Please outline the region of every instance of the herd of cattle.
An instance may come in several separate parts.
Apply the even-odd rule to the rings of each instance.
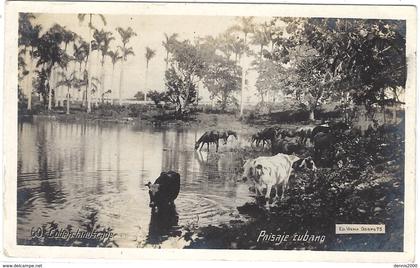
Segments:
[[[273,191],[275,192],[275,201],[281,201],[285,194],[292,171],[298,171],[304,169],[313,171],[317,169],[316,164],[321,165],[334,160],[339,167],[338,160],[343,152],[340,148],[340,142],[363,136],[368,139],[377,136],[399,133],[404,133],[405,123],[404,118],[400,123],[393,125],[369,125],[365,131],[350,126],[343,122],[328,123],[315,126],[306,126],[293,129],[284,129],[280,127],[268,127],[259,131],[251,136],[251,146],[270,146],[272,156],[262,156],[245,160],[241,177],[242,181],[250,180],[253,184],[258,200],[264,197],[264,204],[269,205],[274,203],[270,197]],[[172,170],[161,174],[154,184],[148,183],[151,207],[157,210],[162,205],[173,204],[180,190],[180,175]],[[211,144],[215,144],[217,153],[219,146],[219,140],[223,140],[224,144],[227,144],[228,138],[232,136],[238,139],[237,133],[233,131],[221,131],[211,130],[204,133],[195,144],[195,149],[200,151],[206,143],[208,152]]]
[[[251,146],[261,146],[263,147],[270,144],[271,148],[271,153],[274,155],[280,153],[302,155],[307,155],[310,150],[307,149],[313,148],[313,157],[315,161],[319,161],[323,158],[329,158],[334,146],[338,141],[342,133],[353,131],[350,126],[343,122],[338,122],[336,123],[330,123],[314,126],[305,126],[294,129],[284,129],[275,126],[266,128],[256,133],[251,136]],[[237,133],[231,130],[225,131],[210,130],[205,132],[198,140],[195,144],[195,149],[201,150],[206,143],[208,151],[210,144],[215,144],[217,153],[219,146],[219,140],[223,140],[225,145],[230,136],[234,136],[237,140]]]
[[[353,130],[344,122],[330,123],[315,126],[306,126],[295,129],[283,129],[279,127],[268,127],[252,135],[251,140],[251,146],[264,146],[270,144],[272,156],[261,156],[254,159],[247,159],[243,167],[243,173],[241,177],[243,181],[250,180],[253,184],[257,197],[264,197],[264,204],[268,205],[274,203],[270,197],[273,189],[275,193],[275,200],[282,200],[288,185],[289,179],[292,171],[297,171],[303,169],[315,171],[316,167],[315,162],[320,161],[323,156],[330,154],[334,151],[334,146],[338,141],[342,134]],[[164,204],[172,204],[179,193],[180,187],[180,175],[172,170],[161,174],[154,184],[148,183],[150,199],[150,205],[153,209],[157,209]],[[210,151],[210,144],[215,144],[217,153],[219,146],[219,140],[226,144],[229,137],[232,136],[236,139],[238,139],[236,132],[230,130],[224,131],[211,130],[206,132],[195,142],[195,150],[201,150],[206,143],[207,150]],[[278,196],[281,190],[281,197]]]
[[[263,156],[253,159],[247,159],[243,167],[243,171],[242,180],[249,180],[253,182],[255,191],[258,197],[264,196],[264,203],[268,205],[271,202],[270,195],[274,189],[276,200],[282,200],[292,171],[296,171],[305,168],[313,171],[317,169],[315,162],[320,163],[337,159],[339,153],[337,144],[342,137],[355,131],[359,132],[354,134],[361,135],[360,131],[350,127],[349,125],[343,122],[333,122],[312,126],[305,126],[293,129],[286,129],[274,126],[263,129],[259,131],[251,136],[251,146],[266,146],[270,145],[272,156]],[[215,144],[217,153],[219,145],[220,138],[226,143],[229,136],[238,137],[234,131],[221,131],[211,130],[204,133],[196,143],[195,148],[201,150],[204,144],[207,144],[207,150],[209,150],[209,144]],[[281,190],[281,198],[278,197]]]

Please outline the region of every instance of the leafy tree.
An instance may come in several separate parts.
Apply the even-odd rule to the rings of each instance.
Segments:
[[[406,79],[405,36],[405,22],[396,20],[366,20],[344,19],[309,19],[304,25],[304,32],[309,45],[317,51],[319,57],[323,59],[326,70],[339,81],[333,89],[336,95],[342,97],[350,95],[356,103],[365,105],[367,109],[373,111],[372,107],[379,105],[385,113],[385,106],[395,103],[396,97],[387,98],[386,89],[404,88]]]
[[[196,101],[197,95],[197,83],[201,78],[204,68],[203,60],[198,49],[187,40],[180,42],[176,42],[171,60],[171,67],[165,72],[165,83],[167,90],[167,94],[168,100],[176,106],[176,111],[177,115],[181,115],[187,112],[187,108]]]
[[[160,108],[161,107],[160,104],[162,102],[166,102],[167,100],[167,96],[165,92],[160,92],[156,90],[152,90],[147,93],[147,96],[155,103],[156,107]]]
[[[212,64],[208,65],[204,77],[204,84],[209,91],[212,99],[218,99],[221,107],[222,111],[225,111],[229,103],[236,103],[237,101],[233,94],[240,90],[240,68],[232,61],[220,56],[216,56]]]
[[[290,70],[288,70],[280,64],[270,60],[263,60],[258,66],[258,77],[256,83],[256,87],[257,91],[261,98],[261,103],[264,103],[266,101],[265,97],[269,95],[273,97],[272,101],[274,102],[276,101],[276,97],[280,92],[284,92],[289,84],[290,75]]]

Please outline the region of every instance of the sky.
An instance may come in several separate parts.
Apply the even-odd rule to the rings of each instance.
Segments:
[[[161,42],[165,40],[164,33],[170,35],[177,32],[179,36],[178,40],[188,39],[192,40],[197,37],[203,37],[207,35],[217,36],[231,26],[235,24],[235,17],[219,16],[173,16],[155,15],[151,16],[137,15],[132,16],[128,15],[105,15],[107,23],[105,27],[100,19],[97,15],[93,20],[93,25],[97,28],[113,32],[115,39],[111,44],[111,49],[114,50],[121,44],[120,37],[115,29],[118,27],[126,28],[130,27],[138,34],[130,40],[129,45],[133,47],[136,56],[130,56],[124,64],[124,82],[122,96],[124,98],[133,98],[136,92],[143,90],[145,87],[145,81],[146,65],[145,52],[147,46],[156,51],[156,55],[149,63],[147,89],[162,91],[165,89],[164,83],[165,61],[166,53]],[[80,23],[76,14],[43,14],[36,14],[36,18],[34,22],[41,25],[45,32],[52,26],[57,23],[76,33],[88,41],[89,31],[87,25],[87,21]],[[112,75],[112,65],[108,57],[106,64],[105,71],[105,86],[107,90],[118,87],[121,63],[118,63],[115,68],[114,75]],[[244,95],[247,100],[252,100],[255,96],[256,91],[254,85],[256,77],[256,73],[250,73],[248,78],[250,86]],[[202,98],[208,99],[208,95],[207,90],[201,88],[199,93]],[[99,56],[93,55],[94,62],[93,66],[99,66]],[[260,17],[257,21],[267,21],[270,19]],[[111,96],[117,98],[117,90],[114,90]],[[99,68],[93,68],[99,73],[95,74],[100,77]],[[248,58],[248,63],[252,60]]]

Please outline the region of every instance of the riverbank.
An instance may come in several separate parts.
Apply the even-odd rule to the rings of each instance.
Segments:
[[[270,125],[266,122],[260,125],[258,124],[248,124],[242,120],[237,115],[230,113],[217,113],[213,114],[209,113],[199,112],[192,114],[186,118],[178,119],[170,114],[164,116],[155,111],[151,110],[140,114],[138,116],[118,115],[119,114],[108,116],[94,113],[76,112],[69,114],[53,112],[33,114],[20,114],[18,118],[21,121],[29,121],[34,119],[53,120],[68,122],[91,122],[123,124],[140,124],[158,126],[171,126],[178,127],[199,128],[204,130],[213,129],[227,129],[242,133],[254,132],[259,128]]]
[[[245,204],[237,207],[239,213],[250,217],[250,221],[242,222],[233,220],[230,224],[218,226],[210,226],[192,231],[197,234],[197,239],[191,239],[188,248],[235,249],[338,250],[373,251],[403,251],[404,216],[404,135],[392,131],[388,133],[374,133],[369,137],[354,144],[350,138],[344,145],[346,149],[347,164],[340,168],[320,168],[315,172],[310,171],[294,173],[290,179],[290,185],[284,200],[269,209],[263,207],[254,202]],[[382,234],[336,235],[336,224],[382,224],[386,231]]]
[[[244,222],[232,220],[230,224],[219,226],[210,226],[196,230],[197,238],[190,241],[188,248],[226,249],[249,249],[320,250],[395,251],[403,251],[403,221],[404,211],[402,178],[398,175],[394,176],[382,172],[372,175],[366,183],[359,179],[357,183],[344,182],[338,177],[326,175],[329,171],[325,170],[325,176],[313,182],[313,176],[306,174],[300,178],[295,177],[293,184],[288,192],[288,197],[281,203],[272,207],[268,210],[254,203],[248,203],[238,208],[239,213],[251,216],[251,220]],[[347,235],[336,235],[335,224],[383,224],[387,231],[383,234]]]

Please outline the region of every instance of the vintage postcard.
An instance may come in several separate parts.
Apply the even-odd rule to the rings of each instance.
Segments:
[[[416,8],[412,6],[373,6],[262,4],[29,2],[6,2],[5,106],[4,248],[7,255],[22,257],[63,257],[96,258],[340,261],[403,262],[414,261],[415,188]]]

